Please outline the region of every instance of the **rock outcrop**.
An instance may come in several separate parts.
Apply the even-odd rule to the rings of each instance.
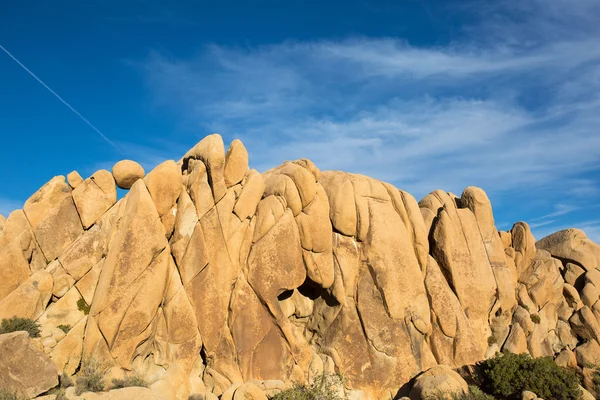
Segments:
[[[467,391],[465,384],[450,368],[473,364],[502,351],[556,357],[559,364],[582,368],[600,361],[600,247],[575,228],[562,231],[536,242],[526,222],[517,222],[508,233],[496,230],[491,203],[483,189],[467,187],[460,197],[438,190],[419,200],[387,183],[361,175],[321,170],[307,159],[289,161],[262,174],[248,167],[248,153],[239,139],[232,142],[227,153],[221,135],[206,136],[178,161],[168,160],[145,174],[143,168],[133,161],[121,161],[110,171],[101,170],[84,180],[77,172],[53,178],[7,218],[0,217],[0,319],[16,316],[37,320],[41,328],[41,338],[31,340],[52,364],[52,382],[31,383],[31,397],[54,386],[57,373],[76,374],[83,359],[97,359],[115,374],[134,373],[144,376],[151,388],[137,390],[149,398],[186,399],[191,395],[227,399],[263,399],[296,382],[304,382],[322,373],[344,373],[344,390],[357,399],[388,399],[419,374],[410,397],[422,397],[441,385],[452,391]],[[126,398],[133,389],[108,392],[97,398]],[[0,335],[0,342],[13,340],[21,334]],[[117,200],[117,186],[130,191]],[[16,355],[5,345],[3,354]]]

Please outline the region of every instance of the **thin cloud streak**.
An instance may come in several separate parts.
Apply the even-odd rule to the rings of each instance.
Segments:
[[[53,90],[36,75],[30,70],[20,61],[4,47],[0,44],[0,50],[4,51],[6,54],[44,87],[75,114],[104,140],[111,146],[120,153],[121,151],[112,141],[95,126],[79,112],[67,102],[59,95]]]

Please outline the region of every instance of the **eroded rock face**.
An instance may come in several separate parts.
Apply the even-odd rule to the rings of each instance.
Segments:
[[[76,373],[82,360],[92,357],[106,364],[116,376],[135,372],[147,378],[151,389],[114,391],[96,396],[118,398],[132,394],[182,400],[195,393],[210,399],[266,398],[298,381],[305,381],[323,373],[343,372],[347,383],[339,390],[357,398],[380,399],[395,397],[400,387],[425,370],[410,396],[421,396],[440,386],[463,391],[463,382],[449,369],[472,364],[501,351],[556,357],[560,363],[581,368],[598,357],[600,336],[600,248],[577,229],[562,231],[536,242],[527,223],[518,221],[507,233],[496,230],[491,203],[483,189],[468,186],[460,197],[438,190],[418,200],[391,185],[365,176],[336,171],[321,171],[308,159],[289,161],[262,174],[248,166],[248,152],[239,140],[232,141],[226,154],[222,138],[216,134],[205,137],[178,161],[166,161],[147,173],[134,161],[119,161],[111,172],[99,171],[84,181],[77,173],[54,178],[6,219],[0,218],[0,319],[15,315],[38,320],[43,336],[34,341],[56,368],[69,375]],[[115,185],[131,190],[117,202]]]
[[[5,390],[16,393],[26,398],[33,398],[40,394],[45,392],[58,384],[58,372],[52,361],[35,347],[27,332],[20,331],[20,332],[9,333],[0,335],[0,387]]]

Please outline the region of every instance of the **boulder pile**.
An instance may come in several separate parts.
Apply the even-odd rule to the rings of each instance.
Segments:
[[[467,390],[450,369],[476,363],[501,351],[555,357],[558,363],[585,368],[600,361],[600,247],[575,228],[559,232],[536,242],[527,223],[518,221],[509,232],[496,230],[491,203],[483,189],[467,187],[460,197],[438,190],[417,201],[412,195],[389,184],[365,176],[336,171],[320,171],[308,158],[287,162],[262,174],[248,167],[248,154],[242,142],[234,140],[226,153],[222,137],[216,134],[205,137],[178,161],[166,161],[146,174],[140,165],[127,159],[84,180],[77,172],[53,178],[6,218],[0,216],[0,320],[16,316],[37,321],[41,328],[40,338],[29,339],[22,333],[0,335],[0,383],[34,398],[57,384],[57,374],[76,375],[83,360],[95,359],[107,366],[109,377],[137,373],[150,384],[145,398],[185,399],[196,394],[206,399],[260,399],[322,373],[343,373],[344,391],[355,399],[390,399],[412,378],[427,370],[411,393],[411,399],[431,390],[431,381]],[[25,357],[41,367],[34,370],[14,360]],[[130,191],[118,201],[117,186]],[[103,398],[121,398],[117,391],[110,391]]]

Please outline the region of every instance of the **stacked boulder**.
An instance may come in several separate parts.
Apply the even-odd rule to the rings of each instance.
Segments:
[[[32,398],[55,384],[57,374],[76,375],[83,359],[98,359],[110,368],[110,377],[136,372],[147,380],[153,397],[182,400],[194,395],[260,399],[323,373],[344,373],[344,390],[354,398],[379,399],[395,397],[400,387],[427,370],[410,395],[416,399],[435,382],[467,389],[448,369],[473,364],[500,351],[556,357],[557,363],[587,369],[600,361],[600,247],[575,228],[559,232],[536,243],[526,222],[517,222],[509,232],[496,231],[491,204],[483,189],[468,187],[460,197],[436,190],[418,202],[413,196],[386,183],[365,176],[335,171],[321,171],[307,158],[289,162],[261,174],[248,166],[248,153],[240,140],[234,140],[226,153],[221,135],[208,135],[178,161],[165,161],[146,174],[140,165],[127,159],[116,164],[111,172],[101,169],[85,180],[76,172],[52,179],[7,218],[0,217],[0,320],[15,316],[36,320],[41,327],[41,338],[31,340],[49,380],[26,392]],[[1,383],[23,392],[22,380]],[[130,191],[117,200],[117,187]],[[10,357],[0,357],[0,372],[4,366]],[[0,336],[0,342],[19,338]]]

